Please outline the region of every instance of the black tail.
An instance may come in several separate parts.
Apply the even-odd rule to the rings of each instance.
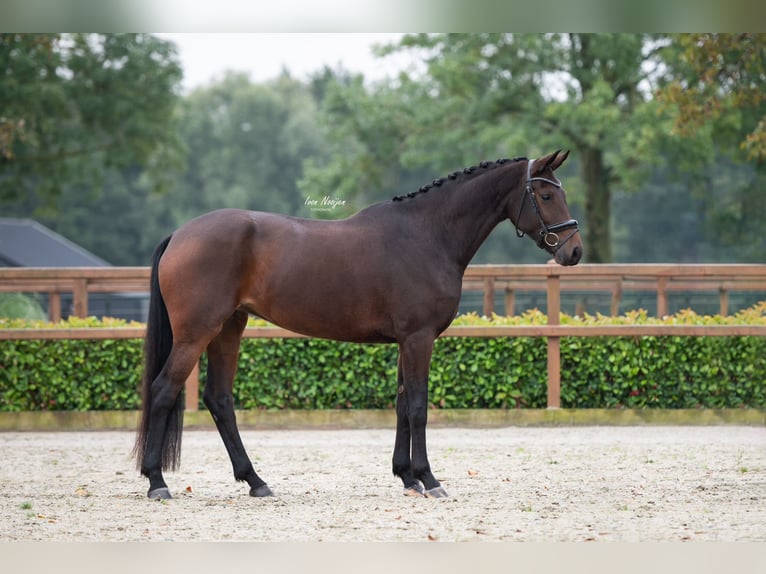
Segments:
[[[144,370],[142,380],[142,413],[132,454],[137,459],[137,466],[140,471],[144,455],[148,446],[148,433],[152,400],[152,383],[162,369],[171,351],[173,343],[172,331],[166,306],[160,291],[158,273],[159,262],[172,236],[167,236],[156,248],[153,255],[150,285],[150,300],[144,347]],[[162,448],[162,468],[175,470],[180,463],[181,439],[183,427],[184,393],[181,392],[168,416]]]

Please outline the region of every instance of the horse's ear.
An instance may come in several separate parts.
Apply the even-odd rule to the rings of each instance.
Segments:
[[[544,173],[549,169],[554,171],[565,161],[569,154],[569,150],[562,155],[560,150],[553,152],[553,153],[535,160],[533,167],[533,175],[538,175]]]
[[[550,166],[545,166],[550,168],[553,171],[557,170],[565,161],[568,157],[570,152],[568,149],[565,153],[561,154],[561,150],[557,150],[553,155],[552,160],[551,158]]]

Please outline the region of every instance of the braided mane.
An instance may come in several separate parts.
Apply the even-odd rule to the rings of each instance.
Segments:
[[[527,157],[518,157],[510,159],[506,158],[501,158],[494,161],[483,161],[476,165],[467,167],[462,170],[455,171],[447,175],[446,178],[435,178],[432,182],[422,185],[416,192],[412,192],[402,195],[393,196],[392,201],[397,202],[416,197],[421,194],[426,193],[435,187],[439,187],[448,182],[456,180],[464,176],[473,176],[480,172],[489,168],[493,168],[510,162],[527,161]]]

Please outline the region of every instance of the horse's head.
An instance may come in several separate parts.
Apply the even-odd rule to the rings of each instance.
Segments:
[[[549,155],[535,160],[528,160],[525,180],[521,194],[514,194],[515,200],[509,203],[509,217],[514,224],[519,237],[526,235],[535,240],[538,246],[552,254],[556,262],[562,265],[569,266],[577,264],[583,255],[583,246],[577,221],[572,218],[567,205],[565,192],[560,181],[554,175],[554,171],[568,158],[569,152],[562,154],[559,150]]]

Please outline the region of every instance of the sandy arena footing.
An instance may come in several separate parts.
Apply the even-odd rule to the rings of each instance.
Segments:
[[[443,500],[403,497],[401,483],[390,472],[394,429],[245,431],[242,437],[258,472],[277,495],[267,499],[250,498],[245,483],[235,483],[222,441],[214,430],[186,430],[180,471],[165,475],[175,499],[152,502],[145,497],[148,482],[138,474],[129,456],[134,436],[132,432],[0,432],[0,541],[480,541],[766,541],[766,427],[718,426],[714,427],[678,427],[436,428],[429,430],[429,454],[433,470],[451,496]]]

